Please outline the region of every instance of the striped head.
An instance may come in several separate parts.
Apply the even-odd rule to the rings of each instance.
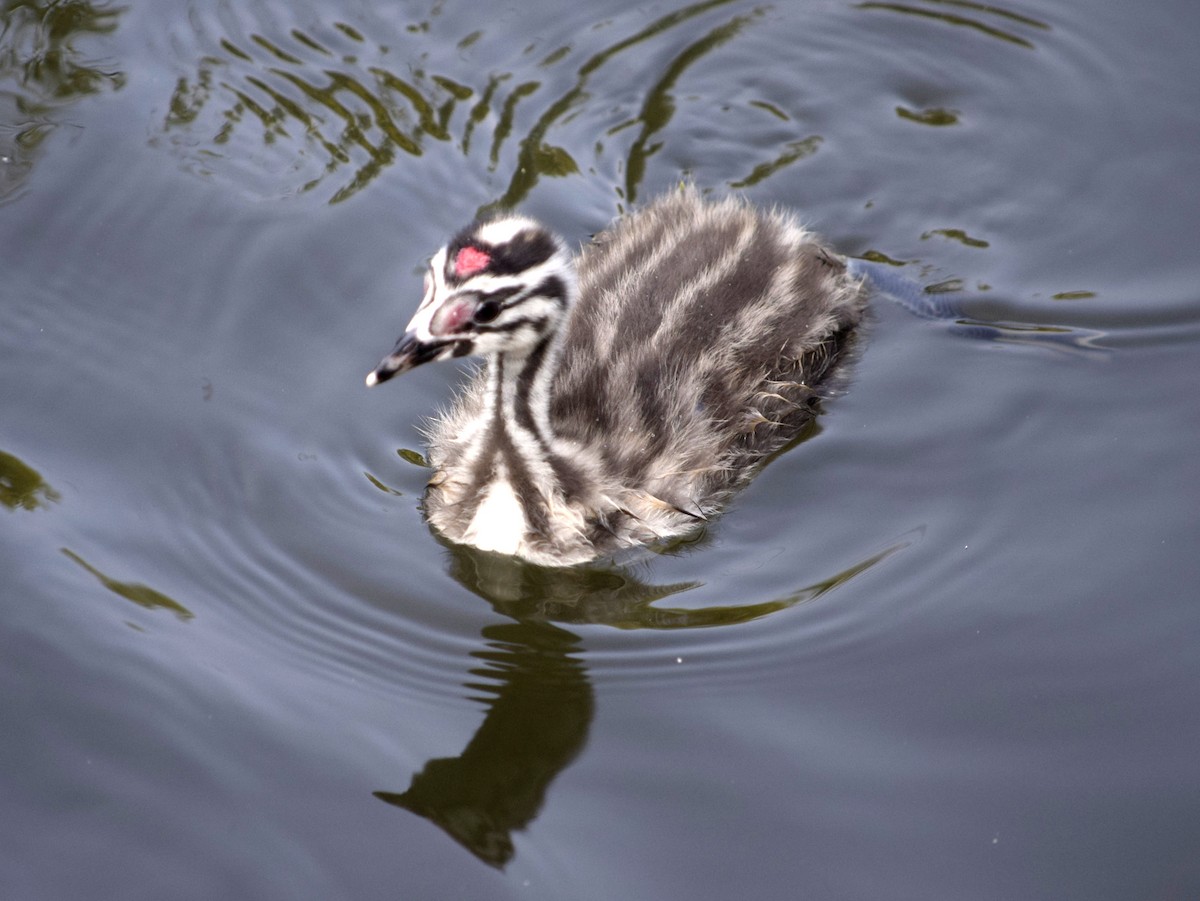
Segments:
[[[526,356],[559,328],[575,295],[575,277],[570,255],[560,239],[538,223],[522,217],[507,217],[470,225],[433,256],[425,277],[424,296],[417,311],[391,353],[366,378],[369,387],[427,362],[472,354]]]

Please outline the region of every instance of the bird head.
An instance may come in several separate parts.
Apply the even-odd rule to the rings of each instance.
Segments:
[[[409,325],[390,352],[367,377],[367,386],[375,385],[427,362],[472,354],[526,356],[560,326],[574,298],[575,278],[570,256],[561,239],[539,224],[524,217],[507,217],[469,225],[432,257],[425,275],[423,298]]]

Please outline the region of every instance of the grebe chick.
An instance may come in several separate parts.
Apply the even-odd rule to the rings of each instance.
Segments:
[[[423,298],[403,337],[367,378],[369,387],[430,361],[476,354],[487,363],[449,410],[428,427],[432,476],[423,505],[430,523],[449,540],[547,565],[571,565],[640,545],[661,543],[696,532],[771,455],[792,440],[815,414],[817,387],[833,366],[865,306],[864,281],[848,274],[844,260],[785,214],[760,211],[736,199],[707,203],[692,188],[668,195],[601,232],[574,260],[561,239],[532,220],[514,215],[469,225],[431,258]]]

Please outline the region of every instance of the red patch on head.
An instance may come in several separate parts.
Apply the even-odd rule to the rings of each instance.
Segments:
[[[485,269],[490,264],[490,255],[479,248],[468,246],[460,250],[455,257],[455,270],[457,275],[461,277],[467,277]]]

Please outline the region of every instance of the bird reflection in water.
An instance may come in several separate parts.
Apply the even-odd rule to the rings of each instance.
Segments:
[[[620,628],[676,629],[728,625],[753,620],[819,597],[912,543],[916,536],[908,536],[838,574],[778,599],[755,604],[681,608],[655,607],[657,601],[701,586],[697,582],[651,585],[620,568],[543,568],[512,558],[446,543],[451,559],[451,574],[466,588],[488,601],[496,612],[513,620],[483,628],[484,647],[471,653],[479,663],[465,687],[488,708],[482,723],[459,756],[431,760],[414,776],[406,792],[376,791],[375,797],[428,819],[483,862],[502,870],[514,856],[513,832],[526,828],[537,817],[552,781],[577,757],[585,744],[596,701],[582,656],[583,641],[563,625],[608,625]]]
[[[545,622],[513,622],[490,625],[482,631],[487,647],[471,654],[483,664],[471,672],[478,680],[467,685],[489,708],[482,724],[459,756],[430,760],[403,793],[375,792],[377,798],[404,808],[435,823],[480,860],[502,869],[514,855],[512,832],[526,827],[537,816],[552,780],[570,764],[584,746],[594,708],[593,691],[580,656],[580,640],[570,632]]]

